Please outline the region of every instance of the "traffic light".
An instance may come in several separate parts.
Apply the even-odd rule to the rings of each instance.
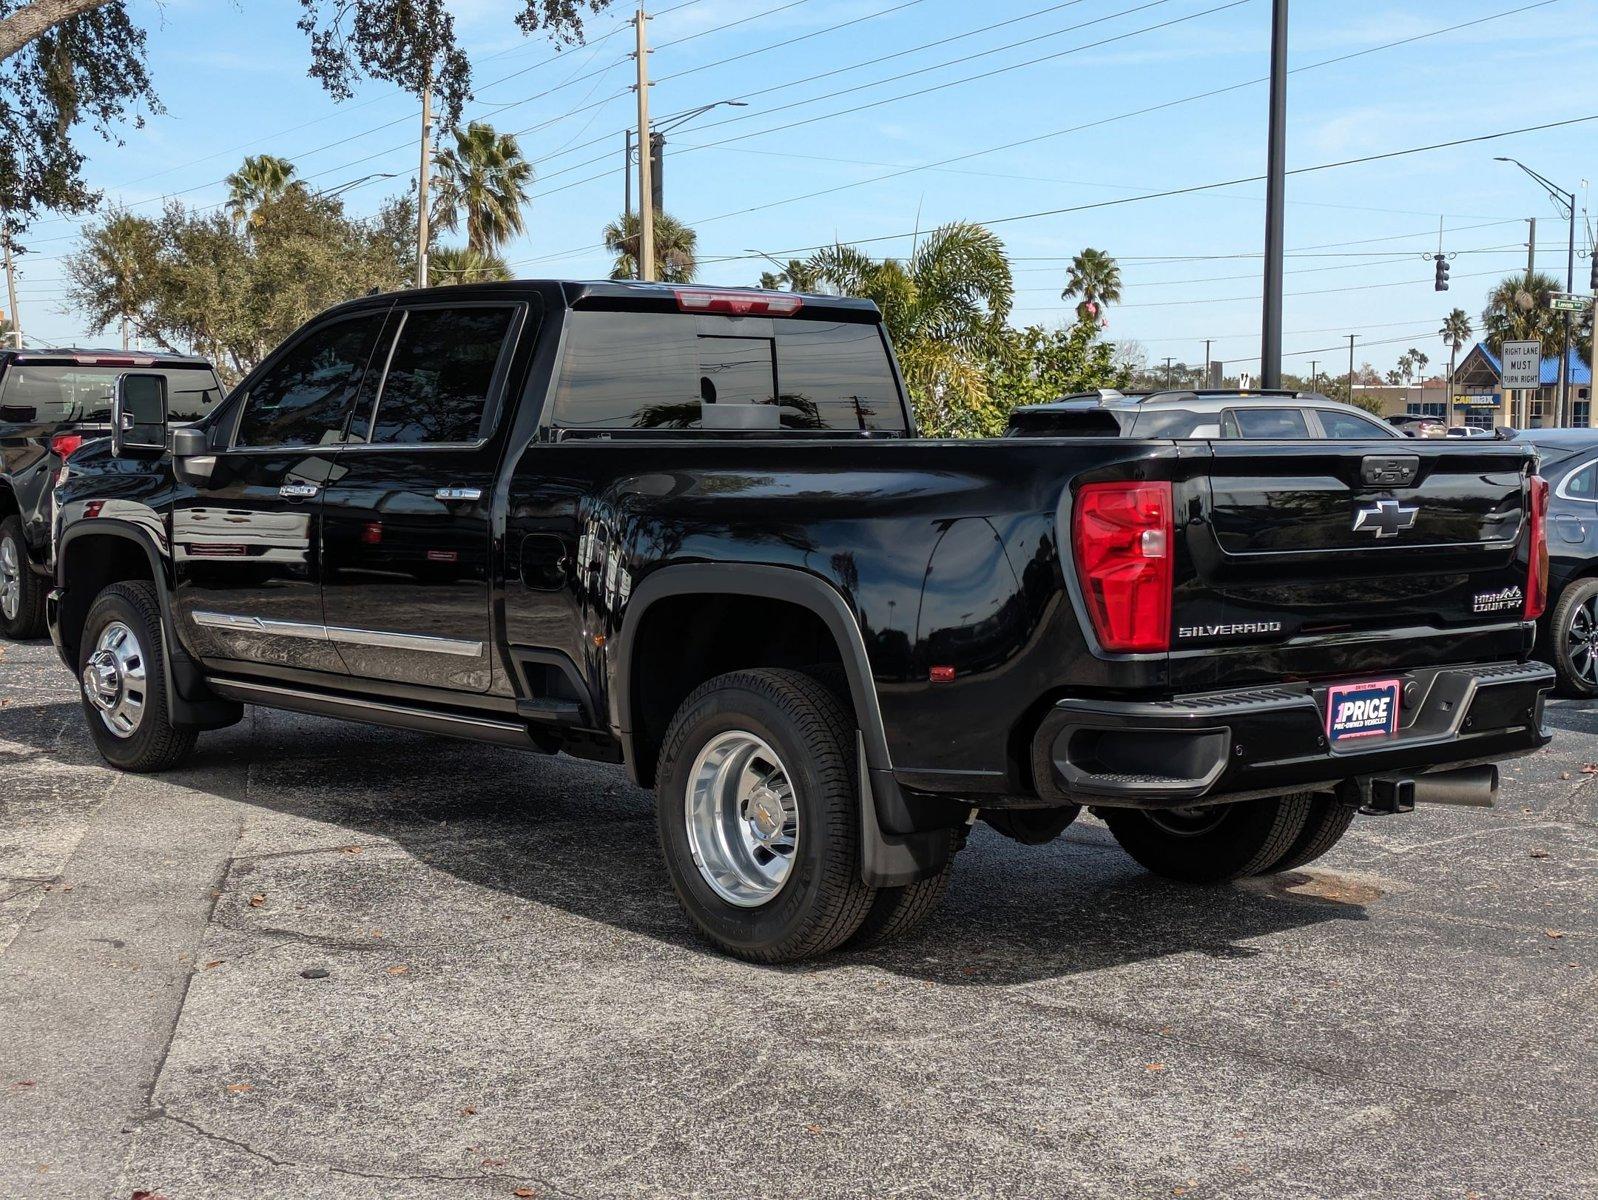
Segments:
[[[1434,291],[1443,292],[1449,290],[1449,269],[1446,257],[1443,253],[1438,253],[1434,257],[1435,270]]]

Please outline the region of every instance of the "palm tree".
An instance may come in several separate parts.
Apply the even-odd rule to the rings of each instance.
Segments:
[[[262,205],[279,198],[291,187],[303,187],[295,178],[296,168],[290,160],[272,155],[246,156],[240,169],[224,178],[229,190],[229,197],[225,204],[226,210],[236,224],[255,223],[257,212]]]
[[[1472,335],[1473,329],[1469,318],[1463,309],[1456,307],[1446,316],[1438,333],[1450,351],[1449,367],[1447,379],[1447,406],[1448,424],[1453,426],[1455,413],[1453,385],[1458,352]]]
[[[986,367],[997,345],[1013,301],[1013,276],[1002,242],[994,233],[978,224],[956,223],[938,228],[916,247],[909,260],[875,259],[857,249],[840,244],[815,253],[806,266],[826,290],[875,300],[895,346],[922,432],[934,436],[969,436],[981,426],[981,412],[992,404]]]
[[[429,255],[429,269],[432,283],[444,285],[504,281],[512,278],[512,274],[504,259],[496,254],[486,254],[468,246],[457,248],[440,248]]]
[[[760,277],[759,288],[771,290],[789,290],[797,292],[815,292],[820,286],[820,281],[806,260],[790,259],[779,272],[763,272]]]
[[[697,274],[697,234],[691,228],[663,212],[656,212],[654,219],[654,254],[657,280],[669,283],[691,283]],[[639,237],[642,225],[636,214],[629,213],[606,227],[603,237],[607,249],[616,256],[611,273],[612,279],[634,279],[638,277]]]
[[[1089,247],[1075,256],[1068,271],[1067,283],[1061,294],[1062,299],[1080,297],[1076,310],[1078,321],[1095,320],[1107,325],[1103,315],[1104,306],[1121,300],[1121,279],[1118,265],[1113,257],[1102,251]]]
[[[524,232],[523,210],[530,200],[528,190],[534,179],[533,167],[523,156],[514,135],[501,135],[485,122],[473,121],[463,130],[454,130],[455,148],[439,150],[434,157],[439,173],[439,192],[433,219],[438,228],[455,231],[464,219],[469,249],[486,254],[494,253],[509,239]]]
[[[1484,340],[1495,353],[1500,352],[1504,340],[1536,340],[1541,343],[1543,356],[1558,354],[1563,328],[1547,304],[1548,293],[1561,291],[1563,285],[1551,276],[1538,272],[1507,276],[1489,293],[1487,305],[1482,314]]]

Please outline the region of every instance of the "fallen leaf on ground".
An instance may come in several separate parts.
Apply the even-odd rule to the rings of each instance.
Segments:
[[[263,892],[251,896],[248,902],[250,907],[255,908],[261,907],[266,902],[266,896]]]
[[[1581,768],[1582,774],[1598,774],[1598,763],[1584,763]]]
[[[1561,773],[1560,778],[1563,781],[1567,781],[1571,779],[1571,773],[1567,771]]]
[[[486,1158],[481,1161],[483,1166],[496,1168],[504,1166],[508,1164],[508,1159],[500,1158]]]
[[[474,1107],[469,1106],[461,1108],[461,1116],[471,1116],[476,1114],[478,1110]]]
[[[166,1197],[162,1194],[141,1189],[131,1192],[131,1200],[166,1200]]]
[[[229,1093],[240,1094],[253,1091],[253,1085],[246,1082],[240,1082],[227,1085],[226,1089]]]
[[[1549,857],[1549,851],[1542,849],[1533,849],[1528,852],[1530,857],[1536,859],[1543,859]]]
[[[394,976],[400,975],[406,973],[409,969],[407,965],[401,964],[396,964],[387,968],[387,973]]]
[[[362,853],[362,847],[358,845],[345,846],[340,848],[340,853],[351,854],[358,854]]]
[[[1552,939],[1559,939],[1565,936],[1564,932],[1556,929],[1549,928],[1544,931],[1546,936]]]
[[[1144,1069],[1148,1071],[1155,1072],[1163,1071],[1165,1068],[1165,1064],[1158,1062],[1144,1063]]]
[[[29,1079],[16,1081],[14,1086],[24,1088],[31,1088],[36,1086],[36,1081]]]
[[[525,1198],[537,1197],[537,1192],[531,1188],[517,1188],[513,1193],[516,1197]]]
[[[823,1129],[821,1125],[812,1123],[807,1125],[806,1128],[807,1133],[814,1135],[818,1135],[822,1133]]]
[[[204,969],[213,969],[222,965],[224,960],[213,960],[204,964]]]

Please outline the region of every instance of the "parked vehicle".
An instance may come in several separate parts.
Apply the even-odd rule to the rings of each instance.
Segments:
[[[1555,666],[1560,690],[1564,695],[1587,698],[1598,696],[1598,430],[1588,429],[1526,430],[1517,434],[1520,444],[1533,446],[1540,456],[1540,472],[1549,485],[1549,607],[1540,625],[1537,657]]]
[[[1494,430],[1470,426],[1449,426],[1446,430],[1446,436],[1450,438],[1493,438],[1495,435]]]
[[[1402,435],[1357,407],[1332,401],[1316,393],[1286,390],[1188,389],[1127,393],[1107,388],[1098,392],[1073,395],[1052,403],[1019,408],[1011,415],[1005,436],[1116,436],[1144,438],[1275,440],[1279,439],[1390,440]]]
[[[86,441],[108,434],[112,387],[117,377],[130,368],[156,372],[167,381],[171,421],[178,423],[200,419],[221,399],[222,389],[209,363],[201,358],[81,349],[41,350],[0,349],[0,636],[15,640],[44,635],[44,600],[50,585],[51,489],[62,460]]]
[[[1404,812],[1416,801],[1491,803],[1498,761],[1545,745],[1540,706],[1554,673],[1528,658],[1545,588],[1544,489],[1528,449],[1500,444],[1040,437],[963,442],[918,440],[878,312],[867,302],[779,293],[618,283],[523,282],[366,297],[320,315],[277,350],[196,427],[165,429],[162,379],[133,371],[120,382],[113,438],[74,455],[57,491],[57,586],[47,607],[61,657],[82,679],[86,720],[103,757],[128,771],[161,770],[252,703],[616,762],[657,795],[660,842],[675,891],[703,935],[729,952],[762,962],[791,960],[905,933],[927,917],[974,818],[1024,842],[1048,841],[1088,805],[1141,865],[1179,880],[1210,882],[1301,866],[1337,842],[1356,811]]]
[[[1448,428],[1447,423],[1440,418],[1401,414],[1387,417],[1387,422],[1400,432],[1403,436],[1421,438],[1440,438],[1445,436]]]

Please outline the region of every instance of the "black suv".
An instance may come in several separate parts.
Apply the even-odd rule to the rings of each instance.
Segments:
[[[209,361],[182,356],[83,349],[19,350],[0,350],[0,636],[15,640],[44,634],[44,597],[48,589],[52,485],[62,461],[85,442],[108,434],[113,382],[129,369],[159,373],[166,381],[170,418],[175,424],[201,419],[221,399],[222,390]]]
[[[656,795],[660,843],[675,890],[702,933],[728,951],[765,962],[899,935],[927,917],[975,818],[1023,842],[1047,841],[1089,805],[1144,867],[1184,881],[1207,882],[1297,867],[1331,848],[1357,811],[1402,812],[1419,800],[1490,804],[1499,760],[1544,746],[1540,703],[1554,672],[1528,659],[1545,586],[1544,486],[1527,448],[1492,442],[1369,440],[1179,440],[1166,436],[920,440],[876,308],[863,301],[744,290],[549,281],[475,285],[362,298],[319,316],[267,359],[199,425],[168,431],[161,379],[132,371],[118,385],[116,435],[75,454],[57,491],[57,586],[47,607],[62,659],[79,678],[88,726],[104,758],[130,771],[178,764],[203,730],[233,722],[250,703],[618,762]]]

